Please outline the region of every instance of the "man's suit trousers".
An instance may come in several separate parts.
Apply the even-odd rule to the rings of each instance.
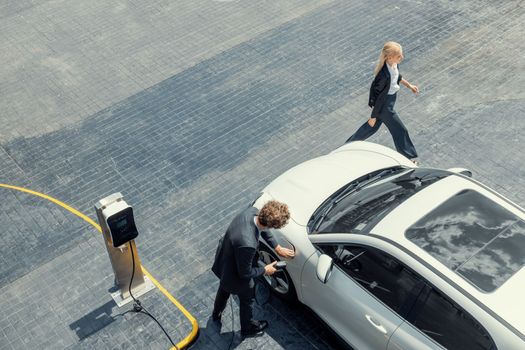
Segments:
[[[255,304],[255,288],[249,288],[244,292],[237,294],[239,298],[240,302],[239,309],[240,307],[240,318],[241,330],[249,330],[252,325],[254,304]],[[219,286],[214,303],[214,307],[213,314],[222,314],[226,306],[231,293],[228,292]]]

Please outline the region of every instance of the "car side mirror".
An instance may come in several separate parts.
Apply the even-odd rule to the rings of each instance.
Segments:
[[[327,282],[331,274],[333,266],[333,259],[329,256],[325,254],[321,254],[318,260],[316,271],[317,277],[323,284]]]

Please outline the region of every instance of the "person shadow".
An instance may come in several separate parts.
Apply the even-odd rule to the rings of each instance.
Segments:
[[[199,338],[192,349],[207,350],[259,349],[263,348],[270,349],[304,350],[313,349],[342,349],[339,343],[326,342],[327,338],[332,338],[332,334],[327,332],[325,327],[318,325],[318,320],[309,310],[300,303],[290,304],[279,299],[267,288],[260,288],[256,284],[256,304],[254,308],[254,318],[268,320],[269,326],[261,336],[243,337],[240,332],[239,315],[239,302],[237,297],[231,297],[223,313],[221,322],[213,321],[211,317],[211,306],[200,311],[199,319],[200,329]]]
[[[239,299],[235,296],[231,296],[222,316],[221,321],[214,321],[211,316],[211,309],[209,309],[199,317],[200,321],[199,336],[192,349],[206,350],[211,349],[215,350],[219,349],[223,350],[234,349],[254,349],[259,348],[261,344],[265,342],[266,332],[259,336],[247,337],[242,336],[240,331],[239,316]],[[256,283],[256,295],[255,316],[264,316],[265,313],[264,308],[271,298],[270,292],[268,288],[262,288]],[[205,319],[205,327],[203,324]]]
[[[192,347],[192,349],[206,350],[211,349],[215,350],[220,349],[235,349],[243,342],[244,338],[241,336],[240,331],[231,330],[231,325],[226,325],[222,322],[213,321],[211,316],[207,319],[205,327],[201,324],[199,331],[199,338]],[[227,317],[231,315],[223,315]],[[226,323],[229,323],[225,318]]]

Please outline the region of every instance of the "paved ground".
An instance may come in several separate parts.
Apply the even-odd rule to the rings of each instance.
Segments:
[[[525,157],[522,146],[525,133],[525,58],[525,10],[522,1],[354,1],[338,0],[242,1],[106,1],[0,0],[0,182],[40,191],[69,204],[95,220],[94,202],[119,190],[135,208],[140,234],[137,243],[143,264],[198,320],[202,330],[196,349],[226,349],[232,336],[228,313],[221,331],[208,320],[217,282],[209,270],[215,246],[235,212],[247,204],[266,183],[289,167],[338,147],[368,117],[367,94],[375,59],[383,42],[392,39],[404,44],[406,60],[401,68],[405,78],[421,87],[419,98],[403,89],[396,108],[408,127],[425,165],[445,168],[455,166],[470,168],[477,178],[525,207]],[[47,200],[0,187],[0,310],[0,349],[122,349],[165,349],[170,346],[152,320],[115,307],[109,294],[114,279],[101,236],[89,224]],[[273,301],[257,309],[258,316],[270,319],[271,325],[266,336],[241,342],[236,319],[235,349],[314,349],[337,348],[339,344],[326,340],[330,335],[309,312]],[[161,321],[177,342],[192,330],[187,320],[157,289],[143,298],[144,303]],[[371,140],[392,147],[390,135],[383,129]]]

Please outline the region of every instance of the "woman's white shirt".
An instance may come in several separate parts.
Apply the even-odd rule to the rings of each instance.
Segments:
[[[391,81],[388,93],[388,95],[392,95],[399,91],[400,87],[397,81],[398,81],[399,73],[397,66],[398,65],[395,65],[391,67],[389,64],[385,63],[386,64],[391,77]]]

